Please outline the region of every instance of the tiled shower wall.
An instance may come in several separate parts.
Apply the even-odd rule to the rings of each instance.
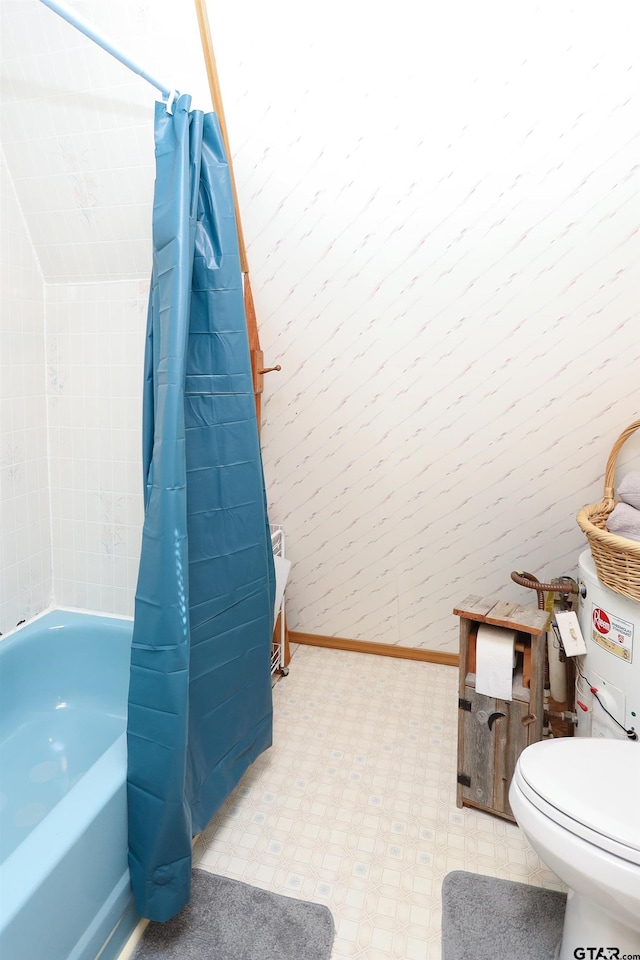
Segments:
[[[34,615],[49,604],[52,596],[51,543],[50,535],[45,378],[45,329],[43,279],[3,157],[0,151],[0,200],[2,209],[0,243],[2,298],[0,318],[0,633],[5,633],[22,620]]]
[[[2,215],[2,299],[0,357],[0,634],[53,603],[131,615],[140,545],[142,502],[140,402],[148,281],[45,285],[4,160],[0,155]]]
[[[265,382],[263,443],[272,521],[284,523],[293,568],[288,596],[289,626],[305,631],[445,650],[457,648],[452,606],[470,591],[532,599],[509,581],[509,571],[523,566],[545,577],[573,571],[584,540],[573,519],[579,507],[601,497],[605,459],[619,430],[640,414],[638,303],[640,238],[637,52],[640,8],[630,0],[606,8],[564,0],[527,6],[496,0],[427,5],[401,0],[390,18],[384,5],[329,0],[316,10],[289,0],[235,5],[209,0],[209,11],[227,116],[265,359],[284,368]],[[3,139],[7,160],[47,283],[48,375],[56,600],[130,611],[139,523],[139,464],[132,444],[140,409],[129,366],[141,354],[152,184],[150,138],[153,91],[76,35],[35,0],[0,0],[7,97],[3,105]],[[158,74],[194,94],[194,106],[207,106],[193,68],[202,63],[191,3],[176,17],[174,0],[75,0],[77,8]],[[640,439],[625,447],[620,465],[639,464]]]
[[[49,422],[54,591],[57,604],[131,615],[140,547],[142,515],[141,432],[141,397],[145,324],[149,286],[146,280],[107,283],[48,285],[46,292],[47,328],[47,382]]]

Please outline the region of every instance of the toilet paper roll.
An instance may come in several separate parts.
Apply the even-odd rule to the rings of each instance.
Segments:
[[[512,700],[513,669],[515,662],[515,631],[487,624],[480,624],[477,631],[476,650],[476,692],[488,696],[508,701]]]

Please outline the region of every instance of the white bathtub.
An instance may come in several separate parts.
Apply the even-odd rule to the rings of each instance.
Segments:
[[[52,610],[18,628],[0,641],[0,957],[10,960],[95,960],[113,960],[139,920],[134,910],[127,861],[126,770],[126,719],[132,620],[66,610]]]

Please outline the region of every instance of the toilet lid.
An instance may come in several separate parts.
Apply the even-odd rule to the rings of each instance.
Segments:
[[[591,842],[640,864],[640,742],[572,737],[541,741],[526,748],[519,758],[518,765],[521,776],[530,788],[529,798],[535,805],[537,796],[545,803],[544,812],[549,816],[549,805],[562,815],[562,824]]]

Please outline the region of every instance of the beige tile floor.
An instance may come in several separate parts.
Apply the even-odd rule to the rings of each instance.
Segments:
[[[274,686],[274,746],[259,758],[197,842],[193,865],[286,895],[318,901],[329,906],[337,926],[332,960],[441,960],[441,883],[448,871],[461,869],[561,890],[561,883],[538,859],[515,824],[455,804],[457,713],[457,671],[451,667],[301,646],[293,657],[289,675]]]

